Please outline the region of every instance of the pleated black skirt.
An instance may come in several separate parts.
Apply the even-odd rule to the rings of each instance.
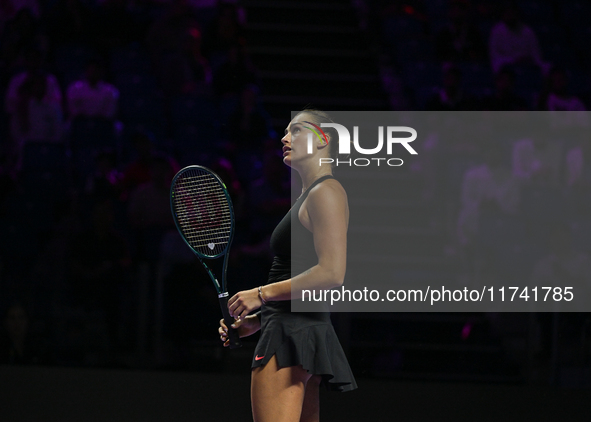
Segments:
[[[284,302],[269,302],[261,308],[261,333],[252,362],[253,369],[267,363],[275,355],[279,367],[285,367],[301,365],[310,374],[322,376],[322,382],[328,390],[339,391],[348,391],[358,388],[345,354],[335,332],[328,312],[292,312],[284,305],[289,305],[289,301]]]

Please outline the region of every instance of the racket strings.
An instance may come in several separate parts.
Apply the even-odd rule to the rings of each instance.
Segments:
[[[229,240],[232,228],[232,213],[224,190],[217,179],[208,173],[199,174],[198,170],[191,170],[177,179],[173,188],[173,204],[179,225],[188,243],[195,249],[205,255],[216,255],[224,251]]]
[[[184,186],[183,195],[176,195],[175,198],[179,208],[179,212],[184,212],[182,217],[188,217],[190,212],[194,212],[195,202],[198,202],[197,207],[211,218],[209,225],[222,224],[218,222],[226,219],[226,224],[230,224],[229,220],[231,213],[223,191],[217,192],[212,189],[208,190],[189,187]],[[201,225],[207,226],[207,221],[201,221]]]
[[[187,224],[183,224],[183,222],[179,221],[183,233],[189,244],[200,252],[205,255],[216,255],[222,252],[228,243],[229,237],[230,226],[219,229],[201,229],[199,230],[193,229]]]
[[[179,211],[179,222],[183,227],[185,232],[191,237],[197,239],[202,239],[211,236],[217,235],[221,237],[227,236],[231,228],[231,223],[199,222],[195,222],[195,211],[185,211],[187,212]]]
[[[210,204],[208,200],[199,200],[197,195],[191,194],[184,197],[179,198],[178,210],[180,214],[179,218],[188,218],[193,217],[196,212],[195,208],[199,209],[199,213],[203,214],[207,217],[209,217],[209,221],[201,215],[197,218],[201,217],[199,222],[194,222],[193,226],[196,227],[201,226],[209,228],[212,228],[217,225],[230,224],[229,222],[231,215],[229,208],[223,209],[218,204],[214,205]],[[198,202],[197,206],[195,206],[194,202]]]

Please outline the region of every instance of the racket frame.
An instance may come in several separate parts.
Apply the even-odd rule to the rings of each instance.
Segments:
[[[226,325],[228,329],[228,337],[230,341],[230,348],[232,349],[241,347],[241,342],[237,330],[230,327],[234,322],[234,318],[229,314],[228,305],[228,301],[229,293],[227,292],[226,275],[227,271],[229,250],[233,239],[235,224],[233,206],[231,198],[223,181],[215,172],[203,166],[195,165],[191,165],[179,170],[171,182],[170,199],[171,210],[176,227],[183,240],[198,258],[208,274],[214,285],[218,294],[218,298],[224,319]],[[228,204],[230,216],[230,231],[228,240],[224,250],[214,255],[205,255],[195,249],[187,240],[183,232],[176,213],[174,204],[175,194],[174,190],[177,179],[186,173],[191,170],[195,170],[211,174],[218,183],[224,194]],[[204,260],[207,259],[217,259],[223,256],[222,281],[221,285],[209,267]]]

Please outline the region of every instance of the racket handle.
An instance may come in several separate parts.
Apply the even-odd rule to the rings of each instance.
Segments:
[[[228,295],[226,292],[225,295],[218,296],[225,323],[228,328],[228,336],[230,343],[229,347],[232,349],[239,348],[242,346],[239,335],[237,330],[231,327],[234,322],[234,318],[230,314],[228,308]]]

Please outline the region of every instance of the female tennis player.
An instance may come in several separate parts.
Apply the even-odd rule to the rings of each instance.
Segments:
[[[295,116],[286,129],[283,139],[283,162],[299,173],[302,181],[302,194],[273,232],[270,243],[275,256],[267,285],[239,292],[228,300],[229,312],[237,321],[232,325],[238,329],[241,338],[250,335],[261,329],[261,335],[254,354],[252,364],[251,397],[254,422],[311,422],[319,420],[319,385],[324,384],[329,390],[348,391],[358,387],[331,323],[327,305],[323,303],[318,312],[291,312],[291,300],[300,299],[302,290],[322,290],[337,287],[343,283],[346,267],[346,243],[348,223],[348,207],[346,194],[342,186],[333,176],[330,164],[319,165],[320,158],[336,158],[338,151],[338,138],[335,130],[323,128],[319,131],[320,123],[333,121],[322,111],[306,109]],[[229,345],[226,326],[221,319],[219,333],[225,346]],[[308,133],[312,133],[314,144],[313,153],[308,152]],[[258,308],[262,310],[252,315],[248,314]]]

